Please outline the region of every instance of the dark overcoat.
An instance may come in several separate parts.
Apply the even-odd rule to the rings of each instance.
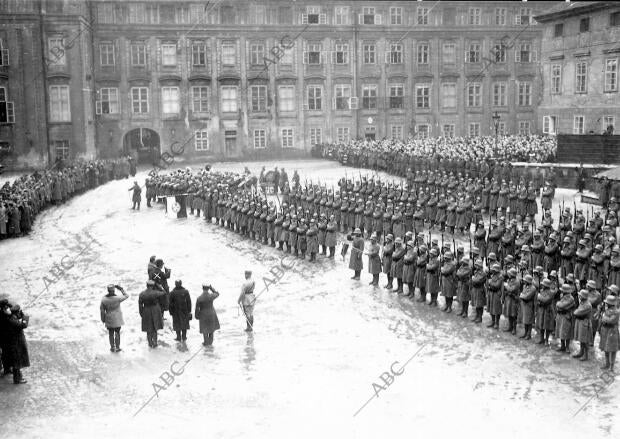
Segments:
[[[164,299],[165,292],[148,288],[139,294],[139,313],[142,319],[141,326],[143,332],[155,332],[160,329],[163,329],[162,302]]]
[[[192,306],[190,294],[184,287],[176,287],[170,292],[169,312],[173,320],[173,330],[178,331],[190,329],[191,308]]]
[[[203,293],[198,298],[196,302],[195,317],[199,322],[200,333],[206,334],[212,333],[220,329],[220,324],[212,302],[220,295],[216,292],[210,293],[208,291]]]

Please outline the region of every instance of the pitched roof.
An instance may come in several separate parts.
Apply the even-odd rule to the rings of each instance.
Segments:
[[[547,22],[566,17],[583,14],[599,10],[605,9],[609,7],[619,6],[619,2],[607,1],[579,1],[575,2],[565,2],[549,9],[544,13],[535,17],[536,21],[541,22]]]

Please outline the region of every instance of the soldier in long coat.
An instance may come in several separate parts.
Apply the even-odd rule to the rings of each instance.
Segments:
[[[491,315],[491,323],[486,326],[490,328],[492,327],[497,330],[499,329],[499,324],[502,311],[502,290],[504,279],[502,274],[500,265],[496,263],[491,266],[490,270],[491,274],[487,284],[488,289],[487,300],[487,310]]]
[[[588,360],[588,348],[592,338],[591,316],[592,312],[592,307],[588,299],[588,295],[587,290],[583,289],[578,292],[579,304],[573,313],[575,318],[573,336],[574,340],[580,343],[580,349],[579,353],[573,355],[573,358],[578,358],[582,361]]]
[[[461,305],[461,311],[458,315],[464,318],[468,318],[468,313],[470,297],[471,276],[472,272],[469,259],[465,256],[460,261],[460,265],[456,273],[457,283],[457,298]]]
[[[173,323],[173,330],[177,333],[176,341],[186,341],[187,337],[187,331],[190,327],[189,323],[191,319],[192,306],[190,294],[182,285],[182,280],[175,280],[175,287],[170,294],[169,311],[172,317]]]
[[[476,259],[474,262],[474,272],[471,279],[471,302],[476,311],[476,318],[472,321],[475,323],[481,323],[483,314],[484,307],[486,304],[486,288],[485,288],[487,276],[483,268],[483,263],[482,259]]]
[[[557,237],[554,232],[549,235],[548,241],[544,249],[544,267],[546,272],[550,272],[554,270],[558,271],[559,261],[559,248],[557,242]]]
[[[23,313],[19,305],[13,305],[10,309],[7,305],[2,312],[5,312],[3,330],[6,330],[7,341],[3,348],[8,349],[8,354],[9,364],[12,370],[14,384],[23,384],[27,382],[23,377],[21,370],[22,369],[30,366],[29,354],[25,336],[24,329],[28,327],[29,317]],[[5,369],[5,373],[9,372]]]
[[[148,280],[146,289],[139,294],[139,313],[141,317],[141,325],[142,331],[147,333],[147,339],[149,346],[153,348],[157,347],[157,331],[163,328],[163,319],[162,302],[166,293],[162,290],[158,289],[154,281]]]
[[[419,302],[426,302],[426,296],[427,292],[426,287],[426,266],[428,259],[427,247],[424,245],[419,245],[418,248],[417,253],[414,264],[415,269],[413,283],[414,288],[418,288],[420,292]]]
[[[370,238],[371,242],[367,253],[369,266],[368,267],[369,273],[373,275],[373,280],[369,284],[374,286],[378,286],[379,279],[379,275],[382,271],[382,267],[380,253],[380,247],[377,242],[377,236],[373,233]]]
[[[337,225],[335,215],[331,215],[326,227],[325,246],[330,250],[329,258],[333,260],[335,253],[335,249],[337,241]]]
[[[574,273],[575,279],[579,283],[580,287],[584,287],[588,278],[589,268],[589,261],[591,253],[590,249],[586,246],[586,242],[585,238],[578,241],[578,246],[575,257],[576,262],[575,263]]]
[[[203,285],[202,287],[203,293],[197,298],[195,308],[195,317],[199,322],[199,327],[200,331],[203,335],[203,345],[208,346],[212,345],[215,331],[221,329],[218,318],[212,302],[219,296],[219,293],[212,288],[211,285]],[[247,324],[253,324],[253,315],[251,321]]]
[[[513,267],[506,271],[507,280],[504,284],[503,301],[503,316],[508,319],[508,327],[503,331],[510,332],[514,335],[516,334],[516,326],[519,303],[519,295],[521,291],[520,281],[517,277],[517,269]]]
[[[432,248],[429,252],[429,257],[428,262],[426,265],[426,290],[430,295],[430,306],[437,306],[437,298],[440,288],[439,284],[440,274],[440,263],[438,259],[438,248]]]
[[[111,352],[120,352],[120,330],[124,322],[120,304],[129,297],[122,287],[111,284],[107,286],[107,295],[103,297],[100,306],[100,310],[101,320],[105,325],[108,330],[110,347]],[[116,295],[115,292],[116,288],[122,293],[122,297]]]
[[[388,234],[385,239],[385,243],[383,247],[382,269],[383,273],[387,275],[388,282],[384,287],[389,290],[393,289],[393,277],[391,272],[392,258],[395,249],[393,241],[393,234]]]
[[[441,294],[445,297],[446,305],[442,310],[448,313],[452,313],[452,308],[453,300],[456,295],[457,283],[455,275],[457,267],[453,259],[453,254],[447,250],[443,257],[444,260],[440,270],[441,274]]]
[[[408,292],[406,296],[414,298],[415,294],[415,287],[414,282],[415,278],[417,254],[416,255],[417,248],[414,248],[414,243],[412,239],[412,235],[409,231],[405,238],[405,246],[406,252],[403,258],[402,280],[404,285],[405,283],[408,288]]]
[[[327,246],[326,245],[326,240],[327,226],[328,222],[327,217],[325,213],[321,213],[319,222],[318,223],[318,243],[321,249],[321,254],[326,255]]]
[[[607,285],[609,286],[613,285],[620,286],[620,247],[614,245],[611,251],[611,257],[609,261],[608,270],[608,276]]]
[[[402,238],[398,236],[395,240],[395,248],[392,257],[391,272],[392,278],[397,280],[397,288],[396,293],[401,294],[403,293],[403,273],[404,257],[406,252],[406,248],[402,244]]]
[[[356,228],[353,233],[352,239],[351,253],[349,263],[349,269],[354,270],[354,276],[350,279],[356,280],[360,280],[361,272],[363,268],[363,263],[362,256],[364,248],[364,240],[361,236],[361,230],[358,228]]]
[[[542,281],[542,287],[537,296],[536,327],[540,334],[540,340],[536,343],[547,345],[549,344],[549,337],[551,333],[555,328],[555,317],[553,311],[553,306],[554,292],[551,288],[551,281],[547,278]]]
[[[319,250],[319,244],[318,235],[319,231],[316,223],[314,219],[310,219],[310,226],[306,232],[307,250],[310,255],[310,261],[316,261],[316,255]]]
[[[616,357],[616,354],[619,349],[620,343],[619,324],[620,312],[617,306],[619,297],[610,295],[605,300],[605,308],[601,318],[601,325],[599,347],[605,354],[606,362],[602,369],[609,369],[613,374]]]
[[[560,347],[556,350],[559,352],[569,352],[569,345],[570,341],[573,336],[573,311],[576,305],[571,293],[572,291],[570,285],[564,283],[560,289],[561,298],[556,304],[555,336],[560,339]]]

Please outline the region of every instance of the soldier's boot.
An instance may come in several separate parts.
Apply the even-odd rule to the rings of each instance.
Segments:
[[[502,315],[496,315],[495,323],[494,328],[495,330],[499,330],[499,324],[501,316]]]
[[[377,285],[378,287],[379,279],[379,274],[373,274],[373,280],[370,284],[376,287]]]
[[[580,361],[587,361],[588,359],[588,353],[589,347],[587,341],[586,343],[582,343],[583,346],[584,344],[584,354],[580,359]]]
[[[417,302],[426,302],[426,293],[425,289],[420,288],[420,296],[417,300]]]
[[[353,279],[356,280],[360,280],[361,270],[355,270],[355,275]]]
[[[389,290],[393,289],[393,280],[392,276],[388,274],[388,276],[387,274],[388,282],[385,286],[384,288],[388,289]]]
[[[323,255],[327,255],[327,246],[323,245],[323,249],[321,254]]]
[[[469,301],[463,301],[461,306],[462,306],[461,314],[458,314],[463,318],[467,318],[468,316]]]
[[[316,261],[316,253],[312,252],[314,253],[311,253],[311,259],[309,260],[313,261]]]
[[[491,328],[495,326],[495,322],[496,316],[492,315],[491,316],[491,322],[487,325],[485,325],[489,328]]]
[[[605,365],[602,365],[601,368],[602,369],[604,370],[609,369],[610,365],[610,353],[605,352]]]
[[[520,336],[519,337],[519,338],[524,339],[526,338],[528,331],[528,325],[526,324],[524,324],[524,333]]]
[[[565,352],[566,350],[566,344],[564,340],[560,340],[560,347],[555,350],[558,352]]]
[[[331,247],[329,248],[330,252],[329,257],[330,259],[334,259],[335,251],[335,247]]]
[[[482,322],[483,310],[483,308],[476,308],[476,318],[473,323],[477,323],[477,324]]]
[[[525,340],[531,340],[532,325],[530,324],[528,325],[527,326],[527,334],[525,338]]]
[[[615,373],[614,369],[616,357],[616,352],[611,352],[610,355],[610,369],[609,367],[610,372]]]
[[[299,257],[299,251],[296,247],[295,250],[294,255],[297,257]]]
[[[271,246],[274,248],[276,248],[276,240],[274,239],[272,239]]]
[[[540,330],[540,338],[537,344],[544,344],[545,342],[545,332],[544,330]]]
[[[278,243],[278,248],[279,250],[283,250],[283,243],[284,242],[280,241]]]
[[[304,259],[305,259],[306,255],[306,253],[307,252],[303,251],[301,253],[301,258]]]
[[[513,317],[512,320],[512,329],[511,333],[512,335],[516,335],[517,331],[517,326],[516,317]]]
[[[545,333],[544,345],[549,345],[549,339],[551,332],[552,331],[547,330],[543,333]]]
[[[447,298],[446,301],[446,307],[445,312],[447,313],[451,313],[453,309],[452,310],[453,302],[453,298]]]
[[[572,355],[573,358],[579,358],[583,356],[584,354],[584,347],[585,343],[580,343],[580,346],[579,353],[575,354]]]
[[[403,281],[401,278],[397,278],[397,289],[395,292],[398,294],[402,294],[403,292]]]

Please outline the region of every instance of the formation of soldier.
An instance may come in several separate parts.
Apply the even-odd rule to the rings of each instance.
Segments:
[[[22,236],[30,232],[36,216],[43,210],[51,205],[63,204],[71,198],[114,179],[128,178],[130,174],[135,175],[135,167],[128,158],[113,159],[79,162],[59,169],[39,171],[17,178],[13,183],[7,182],[0,189],[0,239]]]

